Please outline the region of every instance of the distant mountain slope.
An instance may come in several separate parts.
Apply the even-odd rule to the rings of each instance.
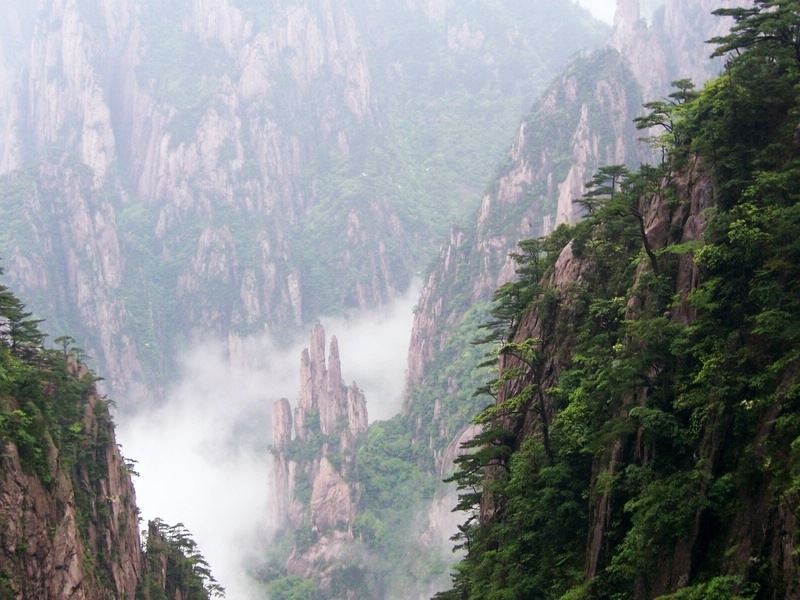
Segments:
[[[451,222],[463,220],[508,140],[518,116],[574,51],[599,45],[609,32],[575,4],[552,0],[537,3],[484,1],[463,5],[443,0],[425,2],[255,3],[250,1],[48,0],[40,6],[4,3],[0,70],[2,115],[0,149],[0,216],[5,224],[0,245],[10,279],[51,326],[71,331],[99,362],[118,398],[125,399],[135,381],[157,391],[171,373],[176,348],[199,334],[225,338],[236,355],[246,335],[266,330],[285,336],[321,314],[380,305],[400,293],[425,263]]]

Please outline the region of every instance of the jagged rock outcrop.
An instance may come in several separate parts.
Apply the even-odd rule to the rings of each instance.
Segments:
[[[716,0],[688,4],[682,0],[667,0],[649,24],[641,18],[639,0],[619,0],[613,37],[609,48],[577,58],[543,95],[520,127],[496,181],[484,197],[473,229],[452,232],[427,278],[415,316],[408,358],[407,388],[411,390],[425,388],[424,395],[435,395],[438,401],[422,408],[419,403],[406,406],[416,420],[419,437],[431,421],[443,423],[427,442],[437,453],[437,461],[441,459],[441,450],[462,431],[444,426],[453,411],[441,410],[440,401],[459,394],[459,390],[436,383],[436,365],[445,365],[453,361],[451,339],[472,307],[488,301],[495,289],[515,277],[513,261],[509,257],[519,240],[546,235],[560,223],[573,223],[580,215],[575,200],[584,194],[586,183],[600,166],[611,164],[630,164],[659,160],[638,139],[644,134],[633,127],[632,119],[641,114],[644,101],[667,94],[670,81],[689,76],[699,85],[714,73],[715,66],[707,59],[711,51],[703,42],[723,30],[729,23],[709,13],[723,4]],[[462,409],[464,401],[471,402],[471,391],[461,391],[455,412]]]
[[[547,0],[575,18],[558,19],[558,27],[576,33],[534,46],[526,38],[546,29],[538,20],[514,17],[531,10],[523,4],[498,11],[471,10],[449,1],[410,2],[397,6],[372,1],[356,8],[332,2],[271,2],[264,5],[231,1],[183,0],[168,5],[127,0],[49,0],[36,7],[6,1],[0,53],[0,157],[1,220],[14,224],[0,242],[7,273],[42,316],[72,332],[98,361],[122,407],[138,386],[158,396],[179,345],[199,333],[227,339],[233,354],[249,333],[295,331],[321,314],[380,305],[404,291],[461,205],[464,190],[480,191],[486,180],[477,165],[494,160],[511,124],[531,93],[572,50],[596,43],[606,33],[577,6]],[[445,155],[462,127],[478,130],[482,133],[458,144],[474,143],[477,155],[460,165]],[[471,92],[486,95],[486,115],[474,109]],[[522,57],[536,57],[537,69],[519,73]],[[508,22],[515,23],[506,37],[492,32]],[[453,70],[451,58],[465,67]]]
[[[224,597],[225,589],[219,584],[211,573],[210,566],[199,551],[191,535],[182,523],[175,525],[168,525],[160,519],[148,521],[146,550],[144,554],[145,572],[137,592],[136,600],[150,600],[157,598],[172,600],[187,600],[193,598],[205,599],[215,597]]]
[[[488,301],[495,289],[515,277],[515,267],[510,255],[519,240],[547,234],[559,223],[574,222],[578,215],[574,200],[583,194],[585,184],[599,165],[641,162],[648,157],[648,148],[636,142],[637,134],[632,122],[641,104],[640,88],[617,51],[609,49],[580,58],[554,83],[519,128],[517,138],[508,153],[504,168],[483,199],[474,229],[467,231],[454,230],[427,279],[416,311],[408,357],[407,387],[411,390],[428,385],[429,378],[439,376],[434,365],[446,365],[453,359],[443,357],[446,352],[461,351],[450,343],[463,318],[474,306]],[[442,450],[461,433],[462,421],[458,429],[446,426],[453,411],[462,412],[466,403],[476,411],[481,409],[471,391],[458,390],[457,376],[446,382],[446,389],[427,389],[423,395],[437,395],[437,403],[423,407],[419,403],[406,406],[417,422],[418,433],[431,422],[442,423],[426,442],[436,454],[437,465],[442,458]],[[440,402],[461,394],[453,406],[444,408]],[[471,321],[465,328],[472,330],[477,324]]]
[[[144,572],[138,527],[138,511],[129,471],[114,440],[113,426],[105,402],[93,393],[86,403],[80,427],[87,457],[74,465],[65,464],[52,444],[48,460],[50,467],[48,481],[43,481],[41,475],[24,469],[17,446],[7,439],[2,440],[0,483],[0,521],[3,525],[0,547],[1,595],[5,598],[59,598],[77,600],[133,599]],[[87,374],[84,368],[73,366],[77,377]]]
[[[649,557],[645,573],[632,583],[632,598],[649,598],[677,591],[691,584],[705,590],[700,582],[712,580],[742,590],[746,582],[766,596],[792,599],[798,592],[797,575],[800,569],[796,556],[799,523],[790,498],[779,491],[785,483],[769,469],[770,451],[784,457],[786,436],[777,441],[779,414],[786,412],[781,391],[772,396],[774,406],[761,405],[759,416],[748,426],[744,441],[728,431],[733,427],[731,417],[711,412],[691,443],[690,460],[676,461],[660,481],[648,483],[663,493],[685,473],[703,482],[690,489],[701,498],[711,497],[735,472],[730,489],[725,492],[737,508],[720,521],[714,501],[692,504],[692,498],[680,499],[687,502],[685,521],[674,525],[669,537],[652,543],[660,549]],[[572,242],[559,254],[546,287],[553,297],[546,309],[541,305],[527,311],[508,343],[513,346],[533,341],[540,361],[527,362],[513,351],[499,355],[499,373],[524,372],[499,388],[496,407],[513,401],[528,384],[547,391],[541,395],[541,405],[500,413],[492,426],[509,432],[515,452],[535,438],[547,448],[547,430],[566,408],[553,392],[564,383],[564,373],[576,365],[576,333],[584,314],[582,290],[598,288],[596,257],[576,253]],[[627,479],[637,468],[650,469],[670,446],[657,446],[649,436],[648,426],[638,415],[654,406],[651,382],[621,388],[614,411],[605,417],[605,425],[618,424],[613,434],[604,439],[604,447],[597,451],[586,474],[592,492],[582,496],[588,499],[588,533],[585,549],[585,581],[608,577],[630,540],[613,531],[622,525],[626,531],[636,528],[650,506],[636,498],[621,502]],[[637,200],[643,219],[643,238],[663,263],[668,261],[665,248],[692,248],[708,242],[705,229],[717,204],[713,179],[701,158],[693,157],[664,186],[673,186],[674,195],[659,193]],[[620,318],[629,324],[654,311],[662,329],[686,330],[697,326],[698,306],[689,299],[709,277],[691,252],[676,252],[668,269],[669,296],[676,300],[662,316],[653,292],[643,292],[656,264],[646,259],[638,262]],[[504,498],[486,486],[480,502],[481,523],[503,522]],[[486,467],[487,479],[508,477],[503,459]],[[753,476],[744,453],[758,452],[761,472]],[[797,375],[796,368],[787,369],[777,387],[781,388]],[[655,359],[643,381],[658,377],[660,367]],[[719,392],[728,403],[735,391]],[[679,386],[670,375],[665,385]],[[638,426],[619,427],[627,419]],[[751,483],[741,483],[738,478],[752,477]],[[679,415],[680,400],[671,408]]]
[[[147,600],[154,598],[176,600],[221,590],[184,526],[157,526],[144,554],[139,533],[139,512],[132,480],[132,462],[123,458],[116,440],[108,400],[96,392],[97,379],[81,360],[84,351],[70,346],[74,340],[66,335],[55,340],[62,346],[58,351],[42,347],[45,336],[9,289],[0,284],[0,524],[0,597],[20,600],[48,598],[71,600]]]
[[[310,344],[301,354],[300,393],[293,415],[288,399],[277,400],[273,408],[273,448],[272,481],[275,497],[275,508],[279,522],[291,530],[304,532],[306,543],[301,547],[296,538],[291,554],[286,564],[287,574],[314,579],[323,590],[330,584],[330,573],[345,555],[351,560],[357,553],[352,527],[356,515],[361,491],[352,476],[355,469],[355,452],[359,438],[367,431],[368,419],[365,398],[354,382],[349,386],[343,384],[337,339],[332,336],[327,362],[325,356],[325,331],[318,323],[313,329]]]
[[[729,5],[719,0],[668,0],[656,10],[648,22],[643,16],[639,0],[618,0],[611,45],[625,57],[628,65],[641,85],[646,99],[653,99],[664,95],[673,80],[687,78],[699,85],[722,68],[721,60],[709,61],[711,48],[703,44],[709,39],[727,32],[731,24],[729,19],[712,15],[712,10]],[[753,3],[749,0],[740,0],[737,5],[748,6]]]
[[[606,187],[584,221],[543,241],[522,243],[519,280],[499,291],[492,326],[498,340],[498,376],[490,387],[495,401],[477,419],[486,424],[476,449],[456,476],[463,490],[474,489],[474,473],[485,477],[479,494],[462,496],[462,508],[479,512],[478,525],[464,524],[466,558],[456,571],[454,596],[541,595],[540,590],[564,596],[652,598],[713,596],[794,599],[799,591],[798,452],[797,388],[800,369],[794,336],[800,325],[800,311],[793,286],[798,279],[794,232],[800,224],[795,201],[800,191],[794,159],[798,79],[795,36],[775,41],[775,23],[796,22],[798,6],[760,4],[751,10],[730,10],[739,20],[730,35],[716,40],[726,55],[726,70],[699,94],[689,96],[667,144],[664,163],[621,173],[623,185]],[[506,565],[527,564],[531,570],[525,573]],[[768,96],[753,91],[774,85]]]

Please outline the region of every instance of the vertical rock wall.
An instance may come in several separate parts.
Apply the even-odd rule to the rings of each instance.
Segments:
[[[0,461],[0,571],[3,575],[0,585],[0,596],[4,598],[56,598],[66,600],[90,600],[133,599],[143,571],[135,494],[129,473],[114,439],[113,428],[107,409],[97,395],[92,395],[86,405],[82,424],[83,438],[81,443],[87,446],[87,458],[79,464],[70,466],[62,464],[56,449],[52,446],[49,457],[52,482],[46,483],[38,476],[23,469],[19,451],[13,443],[3,440]]]
[[[577,58],[543,95],[520,126],[496,180],[484,196],[474,226],[462,231],[454,231],[444,244],[423,288],[414,321],[408,356],[407,389],[435,384],[434,363],[449,364],[456,358],[447,355],[450,336],[457,332],[462,319],[475,304],[489,301],[494,290],[515,277],[515,265],[508,254],[517,250],[517,241],[549,234],[559,223],[571,223],[580,217],[575,200],[585,192],[585,185],[600,166],[625,163],[633,167],[658,160],[639,138],[647,134],[635,129],[631,120],[643,113],[642,103],[668,94],[671,80],[691,77],[699,87],[719,66],[708,59],[713,49],[704,42],[730,25],[726,20],[710,14],[713,9],[728,5],[720,0],[666,0],[649,23],[642,18],[639,0],[618,0],[613,38],[607,48]],[[438,439],[425,440],[437,453],[462,432],[447,429],[444,425],[459,408],[448,410],[444,404],[453,391],[448,381],[448,388],[425,392],[437,396],[435,407],[408,406],[420,432],[431,422],[441,423]]]
[[[318,323],[313,330],[309,347],[301,351],[300,390],[293,416],[288,399],[277,400],[273,408],[273,457],[272,476],[278,520],[292,531],[302,530],[310,542],[301,547],[295,542],[286,566],[288,574],[313,579],[324,589],[337,560],[341,558],[343,549],[354,544],[352,525],[357,513],[360,494],[359,486],[351,479],[355,469],[355,454],[359,438],[367,431],[368,420],[365,397],[354,382],[347,387],[342,380],[338,343],[335,337],[331,338],[327,362],[325,356],[326,342],[324,329]]]

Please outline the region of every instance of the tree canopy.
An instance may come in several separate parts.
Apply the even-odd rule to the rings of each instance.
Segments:
[[[485,429],[466,449],[454,478],[463,489],[459,509],[468,512],[456,540],[467,554],[455,570],[452,589],[436,596],[440,599],[607,598],[791,598],[800,593],[797,551],[800,529],[796,508],[800,499],[800,247],[800,145],[796,131],[800,121],[798,31],[800,3],[774,0],[716,12],[734,18],[732,33],[712,40],[727,59],[725,73],[696,93],[689,81],[679,81],[669,99],[646,104],[652,112],[636,122],[644,128],[663,128],[664,165],[630,172],[614,165],[598,170],[581,201],[586,219],[548,239],[525,243],[530,248],[570,247],[572,258],[581,262],[579,278],[555,283],[552,257],[498,291],[494,312],[500,374],[483,390],[492,393],[493,404],[476,419]],[[712,181],[714,197],[701,216],[709,221],[701,238],[693,238],[674,217],[692,206],[686,181]],[[644,223],[648,214],[664,220],[664,241],[655,247]],[[780,538],[786,553],[769,543]],[[538,250],[536,258],[558,255]]]

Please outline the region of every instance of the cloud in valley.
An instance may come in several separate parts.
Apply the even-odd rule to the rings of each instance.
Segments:
[[[271,498],[269,486],[272,403],[284,396],[295,402],[299,389],[300,352],[308,343],[310,331],[289,348],[280,348],[267,336],[248,339],[232,361],[221,343],[210,341],[195,344],[180,359],[180,369],[163,406],[119,416],[118,436],[124,455],[137,461],[136,497],[145,522],[158,516],[171,525],[182,521],[192,534],[217,579],[228,591],[227,597],[243,600],[262,597],[249,583],[243,565],[262,552],[274,528],[269,506]],[[404,297],[382,309],[347,318],[321,318],[328,342],[333,334],[338,338],[343,376],[347,384],[355,380],[366,396],[370,420],[389,418],[399,411],[402,400],[408,343],[419,286],[414,286]]]

